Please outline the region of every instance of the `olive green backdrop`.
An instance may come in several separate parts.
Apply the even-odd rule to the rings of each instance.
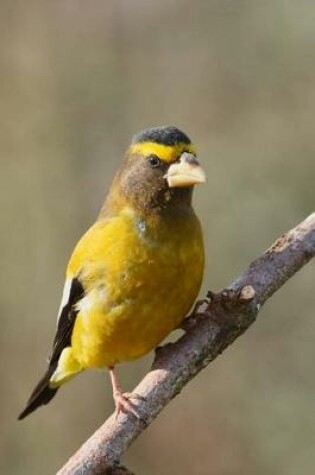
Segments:
[[[0,312],[1,389],[0,471],[4,474],[25,475],[53,474],[113,410],[110,383],[105,372],[85,373],[63,388],[52,403],[18,424],[16,417],[45,366],[55,327],[55,319],[61,296],[66,262],[76,241],[95,218],[112,176],[133,133],[148,125],[174,124],[183,129],[198,144],[199,156],[209,177],[206,185],[195,190],[195,205],[204,227],[208,263],[202,295],[208,289],[217,290],[227,284],[280,234],[293,226],[314,209],[315,181],[315,2],[308,0],[198,0],[194,1],[114,0],[0,1],[0,161],[1,234]],[[315,319],[314,264],[307,266],[285,286],[264,308],[256,324],[190,384],[131,448],[123,461],[139,475],[195,474],[200,475],[308,475],[313,473],[315,460]],[[123,386],[130,390],[150,368],[151,355],[138,362],[120,367]]]

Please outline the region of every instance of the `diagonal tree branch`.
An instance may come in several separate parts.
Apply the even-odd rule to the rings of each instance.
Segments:
[[[210,301],[196,307],[189,318],[184,321],[183,327],[185,334],[176,342],[157,349],[155,358],[151,371],[147,374],[134,391],[145,399],[135,401],[138,420],[131,414],[121,414],[116,421],[113,414],[70,459],[57,475],[85,475],[96,474],[119,475],[133,475],[128,470],[118,466],[121,457],[133,441],[196,374],[215,358],[253,323],[262,306],[289,278],[306,264],[315,254],[315,212],[296,227],[281,237],[266,251],[258,258],[254,260],[241,276],[220,293],[216,294],[209,292]]]

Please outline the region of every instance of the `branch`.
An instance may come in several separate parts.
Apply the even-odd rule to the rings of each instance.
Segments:
[[[258,258],[252,262],[245,272],[223,291],[217,294],[209,293],[210,302],[202,306],[197,305],[191,316],[184,320],[183,328],[186,333],[177,341],[157,349],[155,358],[151,371],[147,374],[134,391],[144,399],[135,402],[139,420],[131,414],[121,414],[116,421],[113,414],[70,459],[57,475],[80,475],[105,474],[109,475],[130,474],[125,468],[115,466],[131,444],[139,435],[195,375],[212,361],[253,323],[259,311],[267,299],[271,297],[287,280],[307,263],[315,254],[315,212],[305,220],[280,238]]]

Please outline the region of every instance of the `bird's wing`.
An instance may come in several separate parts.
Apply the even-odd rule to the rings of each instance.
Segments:
[[[85,291],[86,280],[93,282],[97,277],[99,273],[103,274],[103,261],[110,243],[105,240],[108,233],[107,221],[103,220],[102,222],[97,221],[82,237],[76,246],[69,261],[67,272],[67,277],[64,288],[63,295],[59,311],[56,334],[54,340],[52,352],[49,360],[50,366],[57,363],[62,351],[66,347],[71,345],[71,337],[78,312],[76,304],[84,297]],[[85,275],[85,279],[83,281],[83,275]]]
[[[48,367],[44,375],[40,380],[33,391],[24,409],[19,416],[19,421],[32,412],[38,407],[49,402],[54,396],[58,388],[51,388],[49,384],[51,377],[56,369],[59,358],[64,348],[71,345],[71,336],[77,315],[76,304],[84,294],[84,289],[82,284],[78,278],[72,278],[66,280],[63,297],[61,304],[57,326],[57,329],[50,358]]]
[[[100,278],[104,276],[104,263],[109,250],[117,246],[117,227],[119,232],[122,226],[121,220],[115,219],[110,220],[104,220],[95,222],[82,237],[76,246],[69,261],[67,272],[67,277],[60,306],[56,334],[51,355],[49,361],[50,365],[57,363],[62,351],[66,347],[71,345],[71,337],[78,312],[77,304],[85,295],[87,291],[86,287],[91,287],[91,283],[96,283]]]
[[[55,365],[58,361],[60,355],[64,348],[71,345],[71,337],[76,318],[78,311],[76,307],[77,302],[84,296],[84,289],[80,279],[76,277],[72,279],[68,278],[65,284],[63,296],[59,312],[56,334],[54,340],[52,352],[49,359],[50,366]]]

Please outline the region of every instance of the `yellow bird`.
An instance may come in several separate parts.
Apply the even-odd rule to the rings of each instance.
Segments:
[[[80,240],[74,250],[69,262],[54,342],[46,373],[35,388],[18,419],[22,419],[40,406],[48,403],[61,385],[85,369],[96,368],[108,368],[111,376],[116,412],[131,410],[130,398],[137,395],[122,393],[113,368],[119,363],[136,359],[152,350],[173,330],[179,325],[195,301],[201,285],[204,265],[204,251],[201,227],[191,204],[194,185],[205,182],[205,175],[196,157],[196,149],[187,136],[174,126],[148,128],[134,136],[121,167],[114,178],[107,197],[97,220]]]

